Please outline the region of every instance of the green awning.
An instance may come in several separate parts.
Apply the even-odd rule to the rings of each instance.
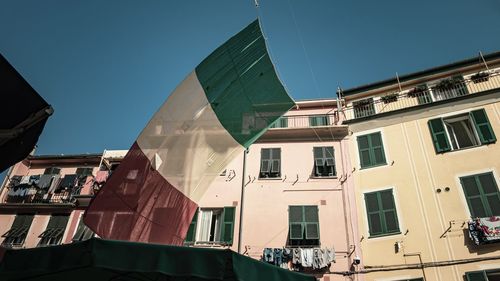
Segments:
[[[312,276],[293,272],[255,260],[249,257],[238,254],[230,250],[182,247],[130,242],[104,240],[93,238],[85,241],[57,246],[16,250],[10,249],[6,250],[0,264],[0,280],[35,280],[39,281],[66,280],[78,281],[125,280],[173,280],[177,281],[186,280],[194,281],[209,280],[233,280],[256,281],[269,280],[312,281],[317,280]]]

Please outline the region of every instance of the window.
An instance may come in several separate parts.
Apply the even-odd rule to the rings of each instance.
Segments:
[[[196,212],[190,225],[185,241],[187,243],[218,243],[232,245],[233,241],[233,237],[235,216],[235,207],[223,207],[225,208],[207,209],[201,209]]]
[[[313,147],[314,163],[314,177],[331,177],[336,175],[335,169],[334,152],[333,147]]]
[[[394,201],[392,189],[380,191],[377,192],[365,193],[365,201],[368,219],[370,237],[392,234],[400,233],[396,209]]]
[[[281,117],[271,124],[270,128],[287,128],[288,126],[288,118],[286,117]]]
[[[318,208],[317,206],[289,206],[289,245],[294,246],[318,246],[320,237],[319,227]]]
[[[460,179],[471,215],[474,218],[479,217],[479,218],[495,216],[500,216],[500,195],[493,173],[488,173],[480,174],[460,178]]]
[[[496,281],[500,280],[500,269],[494,269],[496,270],[479,271],[471,272],[467,272],[466,275],[467,281]]]
[[[94,235],[93,231],[85,225],[83,221],[83,217],[81,217],[79,222],[78,227],[72,239],[73,242],[87,240],[93,237]]]
[[[77,174],[79,176],[88,176],[92,175],[93,169],[94,168],[89,167],[87,168],[81,167],[76,169],[76,173],[74,174]]]
[[[61,169],[56,167],[50,167],[45,169],[44,174],[53,175],[57,175],[59,174]]]
[[[24,243],[29,230],[31,226],[34,215],[16,215],[15,219],[9,231],[1,236],[5,238],[2,243],[2,246],[7,247],[22,247]]]
[[[385,154],[384,152],[382,140],[380,131],[376,133],[374,133],[357,137],[358,148],[359,152],[361,168],[367,168],[386,164]]]
[[[440,153],[479,145],[494,143],[496,138],[488,118],[484,109],[479,109],[465,114],[444,118],[438,118],[427,121],[430,130],[436,153]]]
[[[260,173],[259,178],[279,178],[281,175],[280,171],[281,153],[281,148],[263,148],[261,151],[261,160]]]
[[[313,116],[310,116],[309,119],[309,124],[311,127],[318,126],[325,126],[330,125],[329,119],[327,115],[317,115]]]
[[[358,118],[370,116],[375,114],[375,110],[374,105],[373,98],[370,98],[362,100],[354,102],[353,101],[354,117]]]
[[[45,231],[39,235],[40,241],[39,246],[57,245],[61,243],[66,227],[70,215],[53,215],[50,219],[47,227]]]

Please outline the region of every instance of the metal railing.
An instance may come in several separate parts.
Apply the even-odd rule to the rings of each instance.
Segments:
[[[74,200],[73,196],[79,195],[81,189],[79,187],[75,187],[70,190],[66,190],[59,192],[49,193],[45,190],[34,187],[24,188],[22,192],[10,192],[11,188],[12,189],[16,187],[10,187],[8,192],[5,193],[2,203],[8,203],[41,204],[57,204],[72,203]]]
[[[344,120],[349,120],[372,116],[382,113],[408,108],[424,104],[432,103],[444,100],[448,100],[467,95],[471,95],[489,90],[500,88],[500,70],[492,72],[484,72],[464,78],[459,78],[455,77],[441,80],[440,82],[431,87],[423,86],[418,86],[412,89],[399,92],[390,93],[383,96],[371,98],[354,102],[352,104],[341,109],[341,114]]]
[[[296,128],[307,128],[316,127],[338,125],[338,113],[330,113],[328,114],[306,115],[298,115],[284,116],[279,119],[272,125],[271,125],[270,129]]]

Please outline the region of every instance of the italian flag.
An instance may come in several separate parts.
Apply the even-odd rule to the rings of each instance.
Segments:
[[[276,120],[295,105],[278,78],[266,48],[265,41],[258,21],[256,20],[217,49],[198,65],[173,92],[149,122],[132,146],[120,165],[90,204],[85,213],[83,222],[101,237],[110,239],[178,245],[182,244],[200,200],[213,181],[230,162],[252,144]]]

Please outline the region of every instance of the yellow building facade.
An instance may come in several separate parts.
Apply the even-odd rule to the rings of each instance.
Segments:
[[[340,96],[344,106],[342,114],[349,126],[350,159],[353,168],[349,175],[354,181],[362,257],[355,270],[357,276],[363,275],[366,280],[386,281],[391,280],[453,280],[486,281],[500,280],[500,194],[500,145],[497,140],[500,136],[500,52],[340,92]]]

